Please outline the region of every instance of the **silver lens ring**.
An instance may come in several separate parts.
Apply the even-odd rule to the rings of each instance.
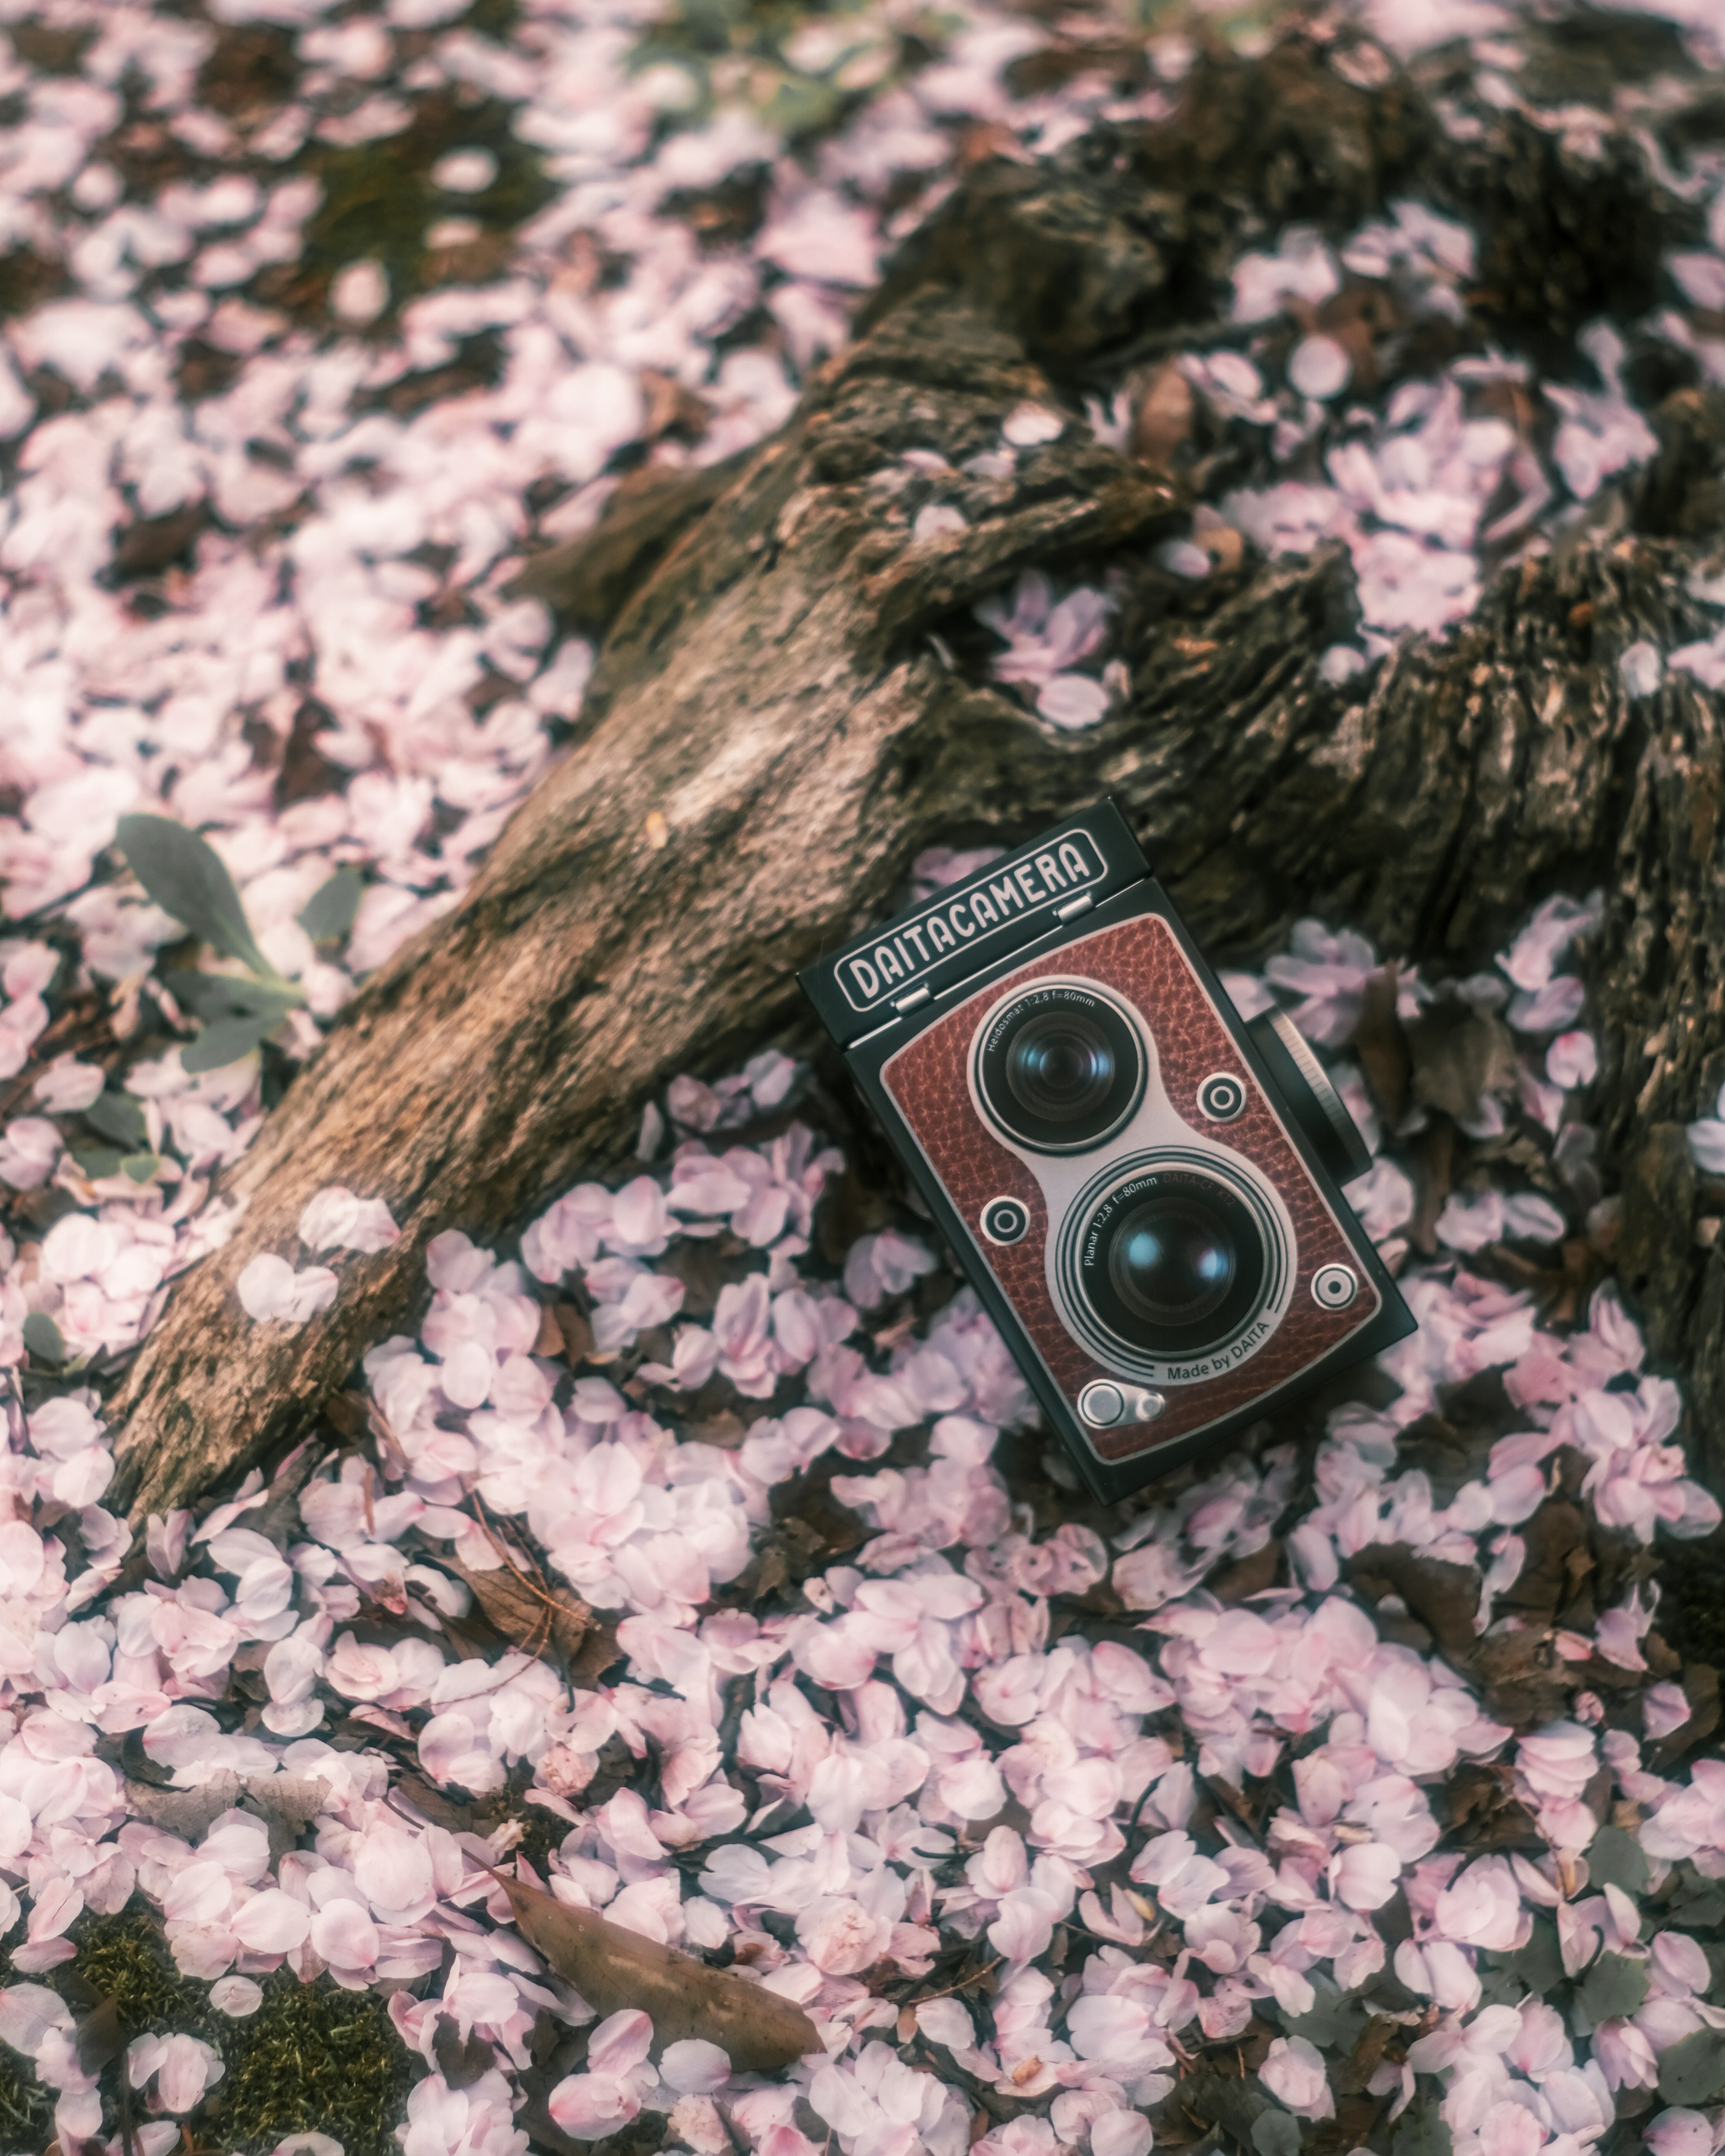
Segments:
[[[993,1005],[973,1038],[970,1057],[973,1095],[985,1117],[1008,1142],[1048,1157],[1094,1151],[1125,1126],[1143,1098],[1150,1062],[1142,1028],[1127,1006],[1088,981],[1049,976],[1022,985]]]
[[[1065,1328],[1107,1369],[1156,1384],[1197,1382],[1245,1360],[1268,1339],[1286,1308],[1292,1280],[1292,1244],[1267,1186],[1242,1162],[1208,1151],[1168,1146],[1117,1159],[1087,1184],[1065,1213],[1050,1255],[1050,1286]],[[1189,1326],[1138,1323],[1109,1280],[1110,1231],[1145,1204],[1159,1204],[1177,1214],[1209,1216],[1215,1243],[1231,1239],[1240,1277],[1234,1291],[1219,1295],[1208,1310],[1202,1297],[1192,1305],[1194,1322]]]

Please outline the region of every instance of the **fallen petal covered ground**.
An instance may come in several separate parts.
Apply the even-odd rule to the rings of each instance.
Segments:
[[[100,2082],[66,2049],[71,2015],[42,1981],[80,1964],[76,1926],[142,1902],[215,2015],[257,2012],[272,1981],[381,1987],[426,2071],[408,2098],[409,2148],[624,2131],[702,2150],[737,2135],[802,2147],[807,2112],[848,2148],[1179,2144],[1241,2100],[1211,2087],[1212,2061],[1257,2055],[1260,2091],[1241,2130],[1259,2147],[1437,2106],[1455,2143],[1588,2145],[1688,2062],[1721,2017],[1708,2003],[1709,1879],[1725,1875],[1714,1761],[1671,1770],[1712,1724],[1656,1628],[1658,1587],[1641,1553],[1662,1532],[1695,1535],[1719,1507],[1686,1479],[1673,1387],[1641,1373],[1642,1345],[1608,1281],[1566,1332],[1538,1324],[1532,1292],[1468,1270],[1471,1235],[1403,1274],[1421,1331],[1385,1358],[1385,1403],[1335,1408],[1314,1456],[1268,1434],[1111,1520],[1066,1494],[1070,1472],[1041,1452],[1027,1396],[968,1291],[955,1291],[912,1218],[820,1247],[843,1156],[795,1119],[796,1069],[769,1055],[718,1089],[680,1084],[644,1127],[641,1172],[619,1186],[583,1185],[522,1238],[522,1262],[449,1234],[434,1246],[418,1336],[379,1343],[354,1442],[199,1519],[152,1522],[141,1566],[98,1502],[108,1466],[98,1399],[87,1388],[13,1413],[11,1482],[20,1516],[5,1532],[15,1736],[0,1755],[0,1812],[21,1891],[9,1941],[8,2039],[59,2092],[61,2130],[95,2133]],[[819,2032],[820,2053],[765,2079],[714,2045],[721,2030],[656,2044],[623,1984],[605,2019],[572,1985],[550,1912],[597,1910],[651,1943],[727,1960]],[[1271,973],[1339,1047],[1373,960],[1313,927]],[[206,2038],[162,2030],[133,2041],[140,2100],[188,2112],[216,2090],[223,2061]],[[1590,916],[1537,918],[1502,958],[1499,983],[1553,975]],[[570,1617],[559,1652],[536,1659],[511,1643],[523,1611],[558,1606]],[[382,1232],[376,1204],[331,1191],[314,1221]],[[1389,1150],[1373,1183],[1397,1232],[1414,1183]],[[1499,1230],[1503,1251],[1554,1237],[1577,1199]],[[1269,1001],[1264,981],[1233,978],[1243,1007]],[[1411,1009],[1437,993],[1417,973],[1402,983]],[[1538,1038],[1520,1053],[1524,1085],[1542,1066]]]

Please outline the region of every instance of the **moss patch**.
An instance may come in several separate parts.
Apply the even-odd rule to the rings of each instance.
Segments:
[[[180,1976],[160,1931],[147,1912],[135,1907],[114,1917],[82,1917],[73,1928],[77,1958],[28,1981],[45,1983],[59,1994],[79,2020],[105,2000],[114,2001],[125,2040],[145,2032],[192,2034],[213,2045],[223,2058],[225,2073],[192,2118],[197,2139],[241,2156],[262,2156],[288,2134],[317,2130],[341,2141],[347,2156],[400,2156],[393,2133],[418,2062],[403,2046],[381,1996],[345,1990],[325,1977],[307,1987],[285,1969],[259,1979],[265,1996],[255,2015],[236,2020],[211,2009],[207,1984]],[[0,2046],[0,2148],[39,2147],[45,2143],[54,2097],[33,2077],[28,2063]],[[117,2088],[111,2065],[100,2076],[110,2117],[114,2117]],[[16,1980],[7,1955],[0,1957],[0,1980]]]
[[[25,2146],[33,2148],[42,2143],[48,2130],[54,2102],[52,2093],[34,2080],[28,2066],[12,2051],[0,2047],[0,2138],[8,2147]]]
[[[701,125],[740,90],[763,123],[792,145],[803,145],[831,132],[883,85],[941,50],[963,18],[932,0],[887,31],[855,0],[671,0],[663,13],[644,28],[629,59],[633,70],[668,63],[685,72],[691,85],[687,106],[664,116],[667,127]],[[816,66],[793,61],[788,50],[798,33],[818,23],[832,30],[831,54]],[[892,44],[881,69],[851,84],[843,80],[848,64],[871,51],[885,38]]]
[[[401,2115],[410,2077],[410,2062],[382,1999],[374,1994],[346,1991],[325,1977],[305,1987],[285,1970],[266,1980],[264,2002],[254,2017],[227,2025],[221,2046],[228,2069],[208,2108],[213,2114],[219,2103],[219,2138],[225,2147],[269,2149],[287,2134],[316,2130],[340,2140],[347,2156],[383,2156],[395,2147],[392,2129]]]
[[[471,219],[489,234],[510,233],[542,208],[556,192],[534,152],[511,132],[511,108],[500,100],[439,93],[421,100],[408,126],[394,136],[347,146],[320,146],[307,161],[324,188],[322,200],[305,227],[300,260],[290,268],[277,299],[304,312],[321,313],[333,276],[351,262],[376,259],[388,273],[392,311],[432,282],[425,234],[435,219],[454,216]],[[466,148],[488,149],[497,160],[497,174],[486,189],[475,194],[449,194],[434,185],[430,171],[446,151]]]
[[[461,26],[495,42],[506,44],[518,27],[520,18],[519,0],[475,0],[475,3],[461,20]]]
[[[79,1948],[76,1960],[51,1973],[45,1980],[64,1996],[75,2015],[86,2010],[90,1995],[98,2001],[113,1999],[127,2037],[147,2032],[195,2034],[218,2045],[220,2032],[232,2025],[210,2011],[208,1985],[180,1976],[157,1928],[146,1913],[134,1909],[112,1917],[92,1917],[82,1921],[73,1934]]]

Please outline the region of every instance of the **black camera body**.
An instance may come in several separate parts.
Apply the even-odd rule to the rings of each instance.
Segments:
[[[1112,802],[1101,803],[811,967],[799,978],[1089,1487],[1108,1502],[1231,1437],[1297,1393],[1407,1335],[1415,1323],[1339,1188],[1371,1164],[1367,1148],[1312,1051],[1284,1013],[1244,1022],[1197,949]]]

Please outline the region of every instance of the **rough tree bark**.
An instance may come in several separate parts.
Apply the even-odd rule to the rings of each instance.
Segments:
[[[1360,927],[1388,953],[1467,969],[1553,890],[1609,894],[1592,972],[1604,1054],[1598,1096],[1606,1160],[1627,1164],[1625,1264],[1666,1360],[1692,1369],[1707,1465],[1725,1405],[1725,1249],[1691,1250],[1695,1179],[1672,1131],[1725,1072],[1725,906],[1716,869],[1725,754],[1718,703],[1683,677],[1629,701],[1615,661],[1641,635],[1667,648],[1711,629],[1684,586],[1718,487],[1720,418],[1694,393],[1669,405],[1667,454],[1542,562],[1508,570],[1450,640],[1410,642],[1352,690],[1326,686],[1315,659],[1356,617],[1346,557],[1240,566],[1178,588],[1146,558],[1204,471],[1176,476],[1098,445],[1081,418],[1084,393],[1219,329],[1216,282],[1239,248],[1300,217],[1337,233],[1405,192],[1491,218],[1478,316],[1496,333],[1557,348],[1601,306],[1641,305],[1657,252],[1692,220],[1627,151],[1593,160],[1490,106],[1461,147],[1435,126],[1422,89],[1369,56],[1288,41],[1260,63],[1203,62],[1168,123],[1093,134],[1047,164],[983,166],[910,246],[780,435],[693,484],[632,487],[593,539],[529,563],[523,579],[606,634],[577,742],[516,817],[463,903],[372,979],[227,1181],[249,1207],[235,1240],[182,1282],[116,1400],[121,1496],[136,1518],[181,1502],[303,1435],[364,1346],[410,1316],[429,1237],[453,1224],[486,1239],[626,1151],[644,1096],[681,1069],[717,1071],[768,1038],[809,1040],[792,981],[796,968],[887,905],[917,850],[937,840],[1013,839],[1106,789],[1119,797],[1201,939],[1223,956],[1262,953],[1311,911]],[[1088,735],[1056,737],[992,685],[968,609],[1028,567],[1125,577],[1121,634],[1134,687],[1125,708]],[[254,1252],[287,1249],[305,1199],[333,1180],[386,1197],[405,1232],[394,1250],[355,1261],[332,1311],[300,1330],[249,1322],[234,1283]],[[932,449],[955,466],[998,442],[1004,414],[1026,398],[1057,408],[1069,424],[1004,480],[914,471],[901,453]],[[914,541],[915,509],[932,497],[959,507],[968,528]]]

